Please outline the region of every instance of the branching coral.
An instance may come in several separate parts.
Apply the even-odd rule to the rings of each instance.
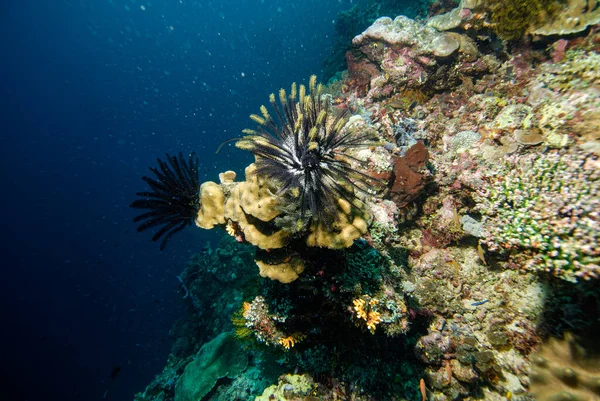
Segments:
[[[377,325],[381,322],[381,314],[373,308],[380,302],[376,299],[371,299],[368,297],[361,297],[353,300],[353,312],[359,321],[364,321],[368,330],[374,335]]]
[[[259,124],[257,130],[244,130],[246,136],[237,142],[237,146],[253,153],[256,157],[257,175],[269,181],[278,183],[278,195],[288,197],[299,206],[301,217],[305,220],[309,217],[321,225],[329,228],[340,207],[339,202],[340,198],[349,203],[353,209],[362,209],[362,204],[355,192],[368,193],[370,177],[353,165],[361,162],[350,154],[351,150],[367,146],[375,140],[369,133],[354,135],[344,130],[346,122],[344,113],[334,115],[330,100],[323,96],[323,86],[316,84],[316,75],[310,78],[308,94],[305,86],[293,84],[289,96],[283,88],[279,92],[279,104],[274,93],[270,95],[270,103],[276,115],[271,115],[265,106],[261,106],[261,116],[252,114],[251,119]]]
[[[138,232],[159,226],[163,226],[152,237],[153,242],[161,238],[160,250],[164,249],[169,239],[176,233],[188,226],[196,217],[199,207],[199,195],[198,158],[193,152],[186,161],[180,152],[178,156],[166,155],[167,162],[157,158],[159,168],[149,168],[156,175],[156,179],[145,176],[141,178],[150,186],[151,191],[140,192],[136,194],[144,199],[135,200],[130,206],[133,208],[150,210],[134,218],[134,222],[144,222],[138,226]]]
[[[295,346],[296,343],[299,342],[305,338],[306,336],[300,333],[293,333],[295,334],[289,336],[280,338],[279,340],[279,344],[286,349],[290,349]]]
[[[498,176],[490,189],[480,199],[479,209],[487,216],[485,223],[486,237],[483,241],[492,251],[523,251],[527,259],[521,262],[527,270],[545,271],[568,281],[583,279],[600,278],[600,252],[597,245],[600,240],[598,228],[600,204],[600,172],[597,159],[590,155],[561,155],[553,153],[527,158]]]

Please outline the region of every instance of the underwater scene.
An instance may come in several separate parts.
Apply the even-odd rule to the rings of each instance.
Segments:
[[[458,400],[523,401],[599,401],[600,392],[600,0],[365,0],[99,1],[67,0],[53,3],[11,2],[1,7],[10,20],[3,28],[6,82],[3,117],[8,146],[3,149],[3,182],[9,202],[2,212],[8,238],[6,277],[1,288],[4,326],[0,359],[6,400],[263,401],[447,401]]]

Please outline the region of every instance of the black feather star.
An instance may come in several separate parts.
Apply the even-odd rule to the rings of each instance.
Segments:
[[[166,161],[157,158],[158,168],[149,168],[157,178],[141,177],[150,186],[151,191],[136,193],[143,198],[133,202],[130,207],[138,209],[147,209],[148,211],[134,218],[134,222],[141,222],[136,231],[141,232],[159,226],[163,226],[153,235],[152,240],[156,241],[162,238],[159,249],[163,250],[171,237],[176,233],[182,230],[196,218],[199,207],[199,190],[200,186],[198,172],[198,158],[193,152],[187,161],[180,152],[178,156],[166,155]]]
[[[304,85],[297,86],[293,83],[289,96],[281,88],[278,103],[274,94],[270,94],[270,102],[275,113],[274,119],[264,105],[260,108],[262,116],[254,114],[249,117],[259,124],[257,130],[244,130],[245,136],[235,144],[240,148],[248,150],[256,156],[256,173],[268,181],[276,183],[280,194],[289,194],[297,200],[303,218],[307,215],[317,223],[331,226],[339,208],[338,199],[346,200],[353,208],[360,208],[362,203],[356,196],[356,192],[371,193],[372,177],[353,167],[352,163],[362,163],[349,154],[350,150],[372,145],[376,139],[371,133],[356,134],[343,129],[347,122],[346,111],[336,114],[330,100],[322,96],[323,86],[316,84],[316,75],[310,77],[308,94]]]

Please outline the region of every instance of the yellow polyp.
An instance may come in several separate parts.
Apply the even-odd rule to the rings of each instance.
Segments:
[[[311,96],[307,95],[306,95],[304,99],[305,108],[310,109],[312,108],[313,104]]]
[[[286,93],[285,89],[281,88],[279,91],[279,99],[281,104],[284,105],[285,105],[287,101],[286,97]]]
[[[272,93],[269,95],[269,99],[270,103],[274,105],[275,103],[275,97],[274,93]]]
[[[296,187],[290,190],[290,193],[293,197],[298,198],[300,195],[300,189]]]
[[[346,120],[344,119],[340,119],[336,124],[334,128],[335,133],[336,132],[340,132],[345,125],[346,124]]]
[[[253,135],[251,136],[257,135],[257,132],[255,130],[249,129],[243,129],[242,132],[243,133],[247,135]]]
[[[281,338],[279,341],[279,345],[280,343],[284,348],[289,349],[294,346],[296,341],[295,340],[292,336],[288,336],[290,337]]]
[[[240,140],[235,143],[235,146],[240,149],[244,150],[248,150],[250,151],[254,149],[254,143],[250,140]]]
[[[261,125],[264,125],[265,123],[265,119],[255,114],[251,114],[250,117],[252,120]]]
[[[296,343],[301,341],[306,338],[306,335],[305,335],[301,333],[295,333],[287,337],[283,337],[279,339],[278,343],[284,347],[284,348],[289,349],[295,346]]]
[[[316,124],[317,126],[321,126],[324,122],[327,116],[327,112],[325,110],[321,110],[317,118]]]
[[[296,82],[292,83],[291,88],[290,98],[295,100],[297,95],[297,93]]]
[[[299,88],[299,98],[301,103],[302,103],[305,97],[306,93],[306,88],[305,86],[301,84]]]
[[[315,126],[313,126],[310,130],[308,135],[310,140],[313,141],[315,139],[318,132],[318,128]]]
[[[376,327],[377,324],[381,322],[380,313],[378,312],[372,311],[368,313],[367,323],[367,327],[369,331],[373,334],[374,334]]]
[[[324,87],[320,82],[317,87],[316,97],[319,98],[323,92]]]
[[[311,100],[310,96],[305,96],[303,99],[302,104],[305,115],[306,114],[312,115],[312,109],[313,109]]]
[[[231,220],[229,220],[226,225],[225,230],[230,236],[235,237],[236,235],[236,231],[234,225]]]
[[[318,148],[318,143],[314,141],[310,141],[312,142],[309,142],[308,146],[308,150],[310,151],[315,150]]]
[[[264,118],[264,119],[268,121],[270,118],[270,116],[267,109],[264,105],[261,105],[260,108],[260,110]]]
[[[311,93],[314,94],[316,91],[316,83],[317,79],[316,75],[311,75],[309,81],[309,88]]]
[[[303,120],[303,114],[299,113],[297,117],[296,123],[294,127],[294,132],[297,132],[300,128],[302,126]]]
[[[365,310],[364,311],[365,301],[362,299],[354,299],[353,301],[354,309],[356,313],[357,317],[361,318],[362,319],[367,320],[367,314]]]

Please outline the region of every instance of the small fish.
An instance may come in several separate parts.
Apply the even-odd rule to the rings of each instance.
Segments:
[[[458,211],[455,206],[453,209],[453,215],[454,221],[460,228],[461,226],[460,216],[458,212]]]
[[[487,266],[487,263],[485,259],[483,247],[482,248],[481,243],[478,243],[477,250],[478,255],[483,264]]]
[[[422,401],[426,401],[427,400],[426,389],[425,383],[423,378],[420,379],[419,387],[422,398]]]
[[[487,299],[485,300],[484,300],[472,303],[471,306],[476,306],[474,307],[482,305],[490,301]]]

